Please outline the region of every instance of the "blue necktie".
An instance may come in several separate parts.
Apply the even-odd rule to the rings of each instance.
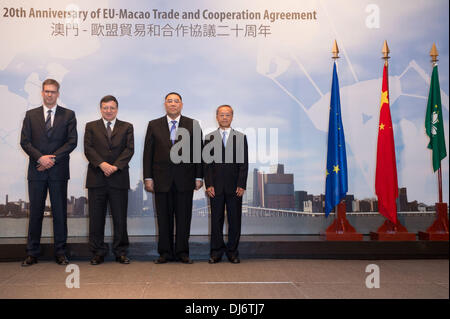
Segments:
[[[177,121],[173,120],[172,122],[171,120],[172,125],[170,129],[170,138],[172,142],[173,145],[175,143],[176,131],[176,125]]]
[[[225,130],[223,133],[223,144],[225,148],[226,146],[226,140],[227,142],[226,137],[227,133]]]

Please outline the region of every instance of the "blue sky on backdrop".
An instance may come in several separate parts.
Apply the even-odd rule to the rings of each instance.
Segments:
[[[63,9],[74,4],[82,10],[95,10],[99,7],[150,11],[155,8],[159,10],[191,11],[207,9],[211,11],[316,11],[318,19],[314,21],[271,21],[161,20],[130,21],[122,20],[87,21],[80,24],[90,29],[92,23],[138,23],[166,25],[214,24],[223,26],[270,25],[271,36],[251,38],[230,36],[218,38],[166,37],[97,37],[89,35],[58,37],[51,37],[51,20],[13,19],[0,18],[0,38],[3,45],[0,54],[0,148],[3,163],[10,163],[1,167],[0,197],[9,194],[11,199],[26,198],[25,168],[28,160],[19,147],[20,130],[25,110],[40,105],[40,83],[47,77],[54,77],[61,81],[61,103],[76,111],[78,121],[79,143],[72,156],[69,195],[85,195],[84,182],[87,163],[83,153],[83,135],[85,123],[99,118],[98,102],[103,95],[114,94],[119,100],[119,118],[134,123],[136,153],[130,163],[132,186],[138,182],[142,174],[142,152],[147,121],[164,115],[163,98],[168,91],[179,91],[183,96],[185,115],[200,120],[204,130],[215,127],[215,107],[227,103],[235,108],[234,127],[245,129],[278,128],[278,162],[285,164],[285,171],[295,175],[295,189],[315,194],[324,193],[325,170],[329,96],[332,69],[331,50],[333,40],[337,39],[341,51],[338,66],[344,127],[347,145],[349,174],[349,192],[359,198],[374,197],[374,172],[382,70],[381,47],[386,39],[392,53],[389,61],[391,110],[395,131],[399,185],[408,188],[408,198],[431,204],[436,201],[436,179],[431,170],[430,152],[426,150],[427,141],[424,131],[424,118],[431,70],[429,53],[432,43],[436,42],[440,54],[439,69],[448,150],[449,38],[449,1],[281,1],[190,1],[187,9],[185,1],[98,1],[2,1],[3,7],[46,8]],[[366,26],[369,4],[376,4],[380,14],[380,27],[372,29]],[[444,161],[444,193],[448,202],[448,156]],[[256,162],[250,166],[266,169],[269,163]]]

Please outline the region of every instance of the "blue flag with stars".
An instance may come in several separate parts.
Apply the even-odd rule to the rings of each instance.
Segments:
[[[339,85],[336,68],[336,63],[334,63],[329,117],[328,142],[326,176],[325,209],[325,214],[327,218],[329,214],[340,201],[345,198],[348,188],[347,165],[345,142],[344,131],[342,123],[340,100]]]

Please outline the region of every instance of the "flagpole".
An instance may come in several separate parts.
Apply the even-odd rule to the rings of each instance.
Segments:
[[[438,54],[438,52],[434,42],[430,52],[431,60],[432,64],[432,68],[434,68],[437,64],[438,58],[437,60]],[[439,203],[442,203],[443,201],[442,188],[442,176],[441,167],[439,167],[438,172],[438,177],[439,197]]]
[[[388,59],[390,58],[389,55],[390,51],[387,44],[387,41],[384,41],[383,47],[382,50],[383,57],[381,58],[385,60],[385,66],[388,67]]]
[[[341,227],[342,228],[338,230],[342,233],[345,229],[345,222],[342,220],[346,218],[345,215],[345,208],[344,210],[340,209],[339,208],[343,201],[340,202],[335,208],[336,219],[341,221],[339,223]],[[336,40],[334,40],[332,51],[332,58],[334,63],[336,63],[336,71],[338,71],[337,68],[337,59],[339,59],[339,51],[338,46]],[[342,213],[343,211],[343,215],[342,217]]]
[[[377,232],[370,232],[370,236],[372,240],[389,241],[412,241],[416,240],[416,235],[413,233],[409,233],[407,229],[402,225],[398,219],[396,224],[387,218],[384,223],[378,228]],[[385,39],[383,46],[382,51],[384,62],[386,69],[386,76],[388,81],[388,62],[390,50]],[[380,108],[380,120],[381,118],[381,106]],[[386,103],[389,103],[388,106],[390,110],[390,105],[389,101]],[[385,78],[383,73],[383,82]],[[378,157],[377,159],[377,166],[378,164]],[[389,88],[387,92],[388,95]],[[379,210],[380,212],[380,205]]]
[[[355,229],[346,218],[346,204],[345,200],[341,200],[340,203],[335,206],[335,219],[332,224],[328,227],[323,235],[324,235],[326,240],[331,241],[362,241],[363,237],[362,233],[357,233]],[[336,40],[334,40],[332,51],[332,58],[335,64],[339,56],[339,51]]]
[[[419,231],[419,239],[424,240],[449,241],[449,224],[447,212],[448,212],[448,204],[443,202],[442,187],[442,175],[441,166],[438,169],[438,178],[439,198],[439,202],[435,206],[436,214],[436,218],[432,225],[424,232]],[[432,65],[432,69],[437,66],[438,56],[438,52],[435,43],[433,43],[430,53]]]

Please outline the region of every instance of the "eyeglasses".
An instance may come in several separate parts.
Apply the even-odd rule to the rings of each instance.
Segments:
[[[177,104],[181,102],[179,99],[171,100],[173,99],[170,99],[166,100],[166,103],[170,103],[168,104],[172,103],[176,103]]]
[[[58,91],[55,91],[45,90],[43,91],[45,94],[49,94],[53,95],[58,93]]]

